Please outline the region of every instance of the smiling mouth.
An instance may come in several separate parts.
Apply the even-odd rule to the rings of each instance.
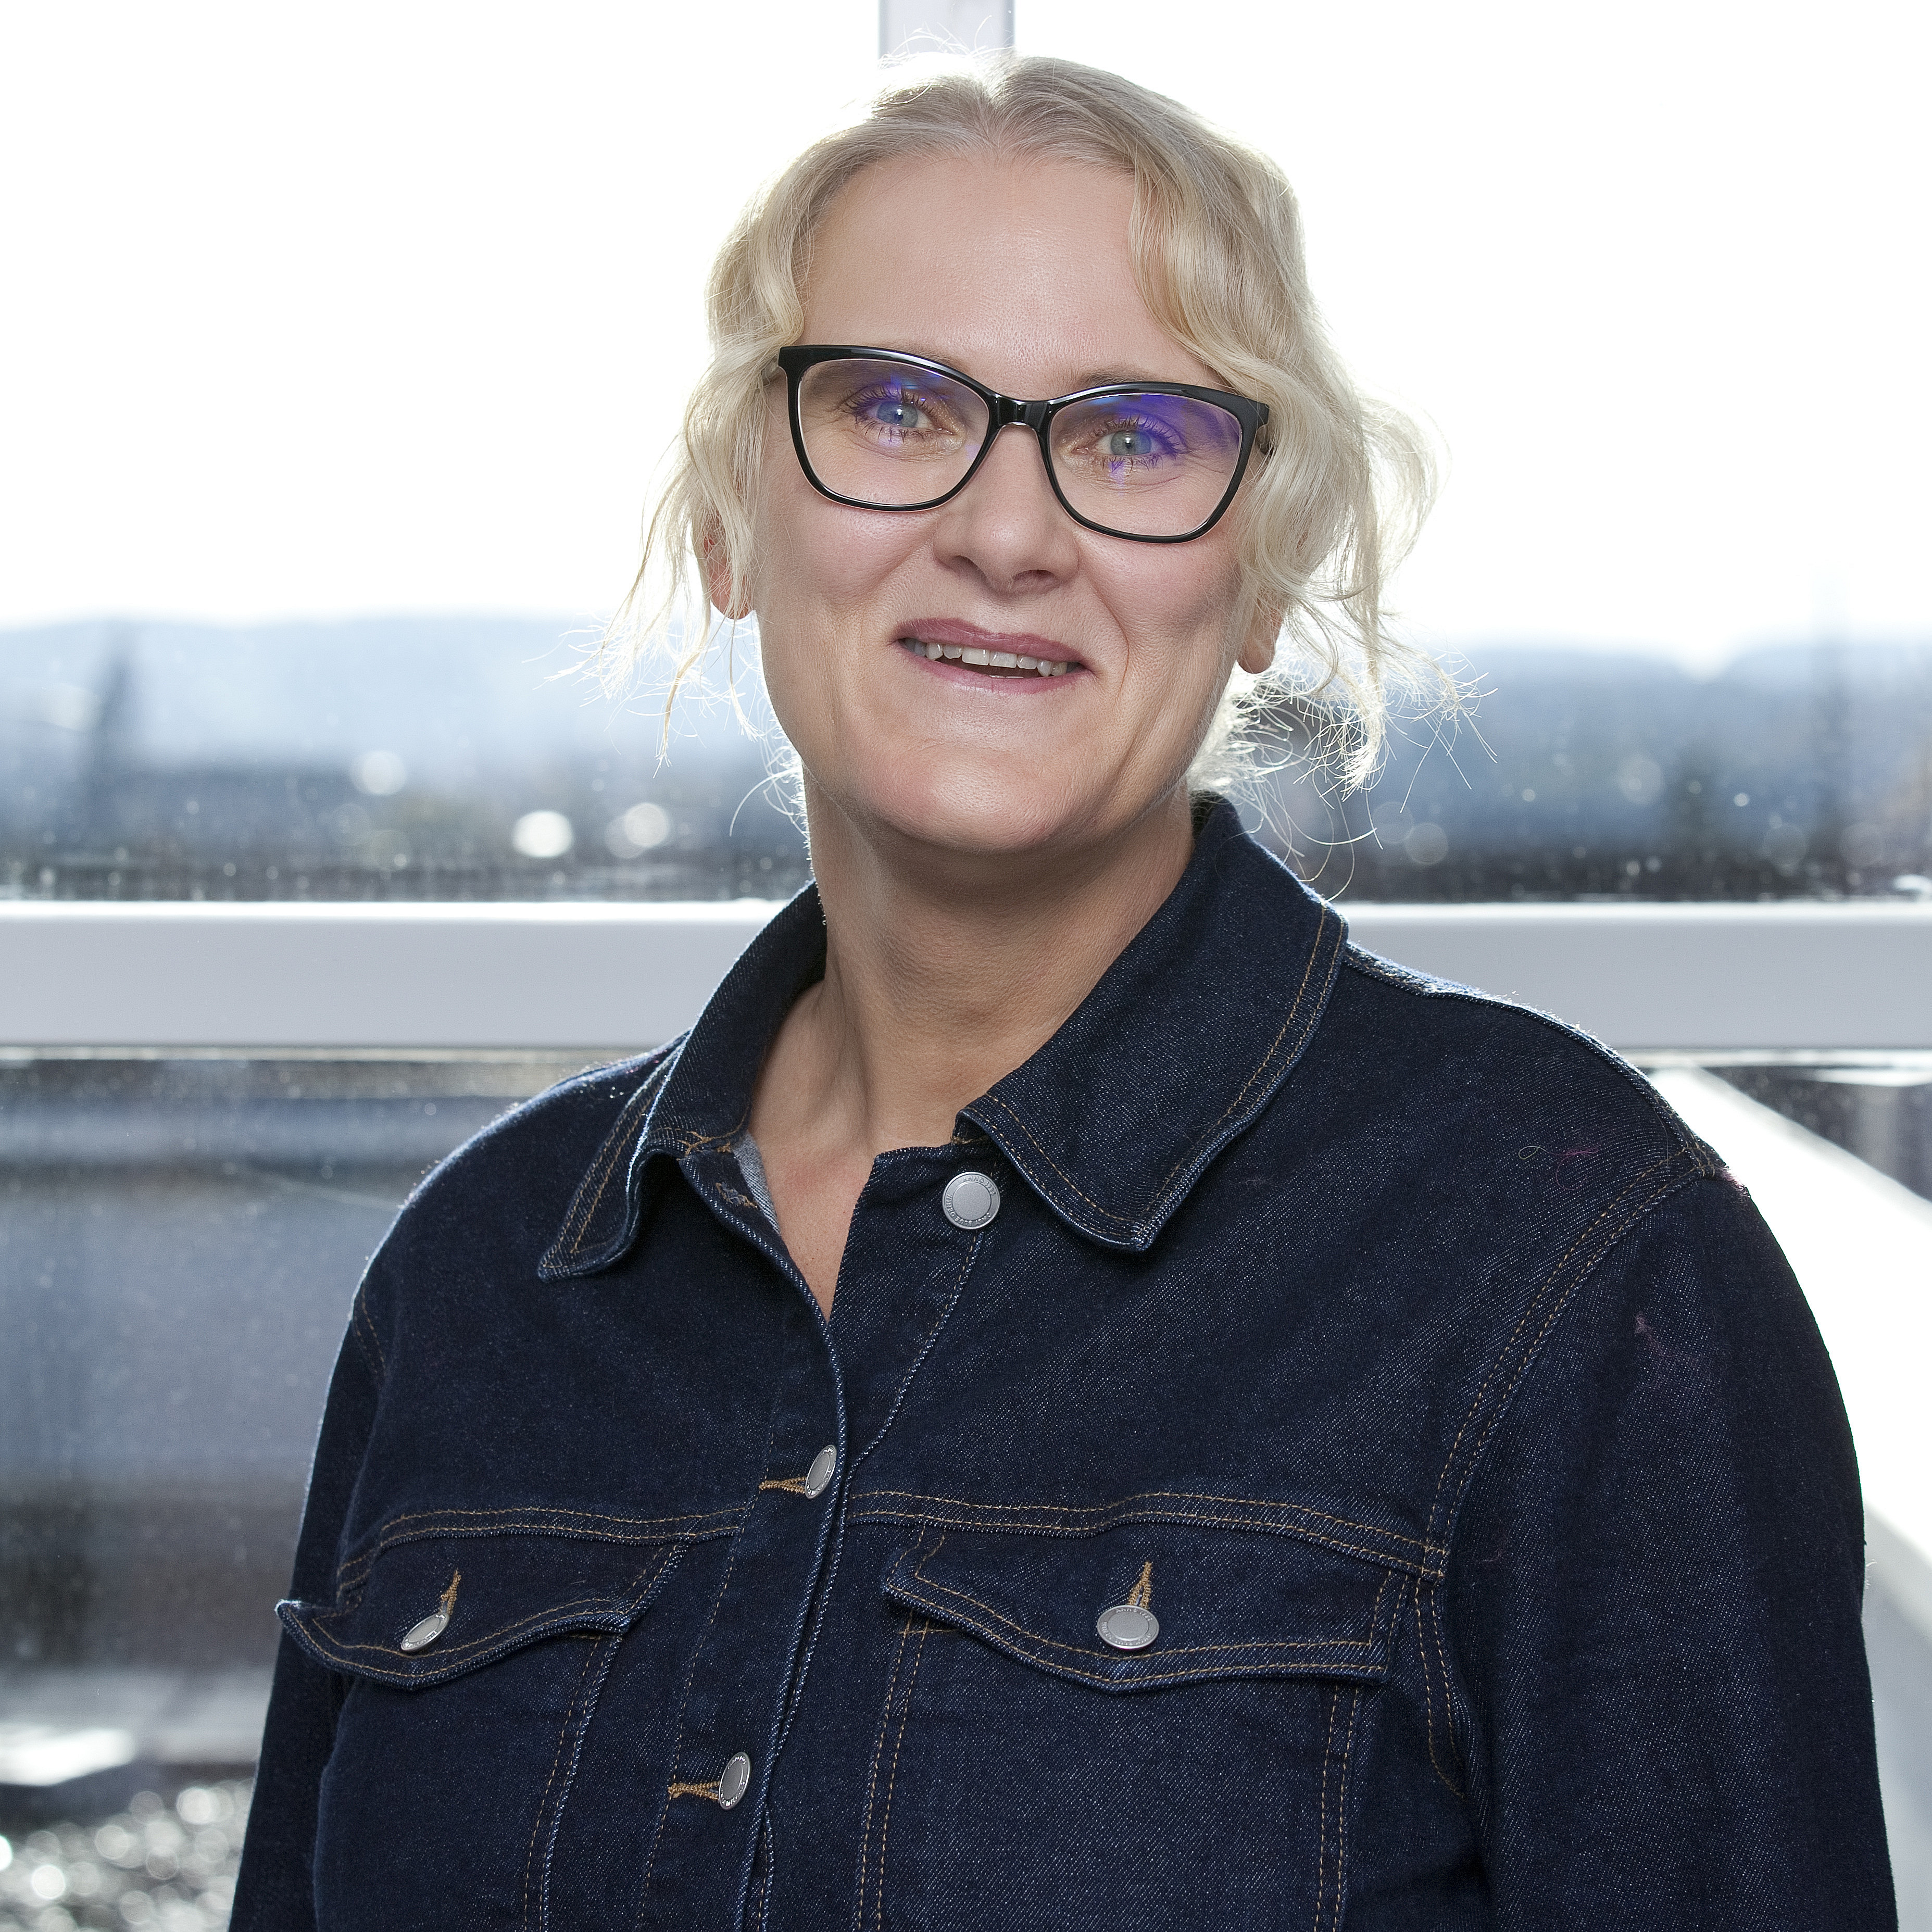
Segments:
[[[898,640],[915,655],[929,659],[954,662],[970,670],[995,678],[1030,676],[1054,677],[1064,675],[1073,667],[1069,661],[1037,658],[1030,655],[952,644],[927,641],[913,635]]]

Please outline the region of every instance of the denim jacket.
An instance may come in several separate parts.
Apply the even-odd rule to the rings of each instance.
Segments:
[[[823,967],[823,915],[808,890],[754,943],[685,1039],[647,1058],[586,1073],[508,1114],[436,1169],[404,1209],[357,1294],[316,1454],[234,1922],[237,1932],[514,1928],[1879,1928],[1894,1923],[1860,1628],[1863,1527],[1851,1442],[1830,1366],[1796,1283],[1743,1189],[1628,1065],[1558,1022],[1378,959],[1217,806],[1173,895],[1047,1046],[960,1114],[951,1142],[880,1156],[855,1208],[830,1322],[822,1318],[740,1160],[753,1082],[781,1016]]]

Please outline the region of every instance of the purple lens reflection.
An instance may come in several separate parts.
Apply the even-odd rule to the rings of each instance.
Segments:
[[[823,486],[837,494],[884,507],[910,507],[943,496],[965,476],[983,443],[988,419],[986,404],[976,392],[951,379],[914,366],[882,359],[849,358],[817,364],[806,372],[800,386],[799,417],[810,466]]]
[[[1195,531],[1214,514],[1235,474],[1244,440],[1241,424],[1231,412],[1204,400],[1156,392],[1138,392],[1102,395],[1070,404],[1055,417],[1050,436],[1054,472],[1066,497],[1077,512],[1100,524],[1133,535],[1179,536]]]

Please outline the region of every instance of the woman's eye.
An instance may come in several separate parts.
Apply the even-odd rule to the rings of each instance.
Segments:
[[[897,436],[928,434],[942,428],[925,398],[896,390],[860,394],[849,405],[859,425],[868,432]]]
[[[1185,439],[1174,434],[1172,427],[1142,416],[1117,418],[1084,428],[1068,454],[1090,465],[1107,469],[1118,476],[1123,472],[1145,472],[1184,458],[1189,454]]]

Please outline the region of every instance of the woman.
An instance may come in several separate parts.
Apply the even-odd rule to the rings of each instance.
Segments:
[[[1635,1073],[1559,1024],[1376,960],[1188,774],[1224,730],[1230,685],[1290,648],[1351,674],[1368,734],[1393,650],[1379,634],[1380,476],[1419,488],[1413,441],[1357,399],[1311,319],[1288,188],[1268,164],[1144,90],[1068,64],[1017,59],[898,93],[795,163],[727,244],[711,292],[716,360],[687,418],[686,461],[652,544],[688,544],[721,610],[758,618],[772,702],[800,761],[817,882],[756,940],[682,1041],[566,1084],[504,1120],[438,1170],[403,1212],[358,1294],[318,1451],[235,1923],[242,1927],[1874,1927],[1892,1922],[1859,1624],[1862,1525],[1850,1444],[1829,1367],[1796,1285],[1745,1196]]]

